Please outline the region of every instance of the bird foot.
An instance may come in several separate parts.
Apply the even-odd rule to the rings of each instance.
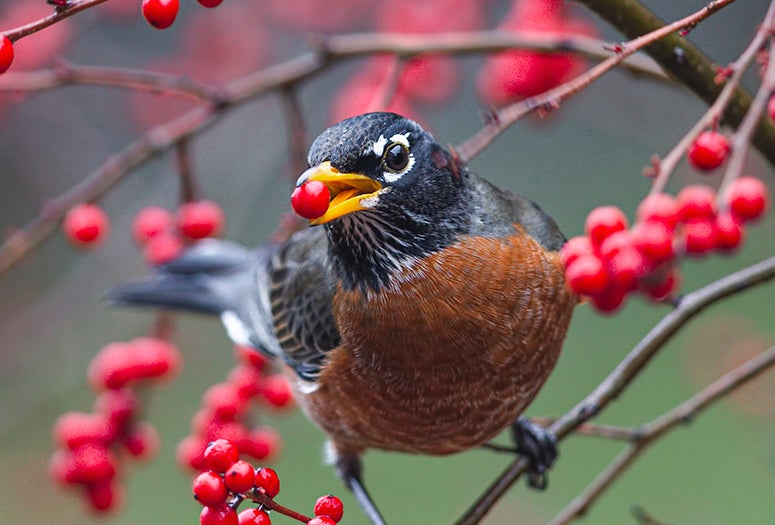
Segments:
[[[530,465],[527,475],[528,486],[540,490],[545,489],[548,483],[547,472],[556,459],[558,454],[556,437],[552,433],[523,416],[518,418],[511,426],[512,436],[516,445],[516,452],[528,458]]]
[[[337,473],[348,489],[351,490],[356,500],[361,507],[368,520],[374,525],[386,525],[385,521],[367,490],[362,480],[362,468],[360,458],[355,455],[338,455],[335,460],[335,464]]]

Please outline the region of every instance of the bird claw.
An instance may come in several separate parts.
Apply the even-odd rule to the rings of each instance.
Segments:
[[[558,454],[556,437],[552,433],[523,416],[518,418],[511,426],[512,436],[517,446],[517,452],[529,459],[530,465],[527,475],[528,486],[539,490],[545,489],[548,483],[547,472],[556,459]]]

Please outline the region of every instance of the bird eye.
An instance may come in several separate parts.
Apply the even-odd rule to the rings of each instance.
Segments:
[[[384,167],[388,170],[395,173],[403,172],[408,166],[410,162],[410,154],[408,149],[404,144],[398,143],[394,143],[386,148],[382,161]]]

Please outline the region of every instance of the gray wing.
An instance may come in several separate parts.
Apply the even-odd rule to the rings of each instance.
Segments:
[[[312,380],[317,376],[326,353],[339,345],[340,337],[333,317],[332,303],[337,283],[328,260],[328,244],[323,227],[313,227],[298,233],[287,243],[275,252],[269,267],[269,302],[274,333],[279,348],[287,361],[303,379]]]

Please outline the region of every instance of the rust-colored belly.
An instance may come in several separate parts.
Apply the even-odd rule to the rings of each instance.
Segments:
[[[555,365],[577,299],[565,286],[557,253],[547,253],[530,236],[519,234],[513,237],[496,239],[470,238],[421,261],[407,270],[397,286],[369,297],[359,292],[338,292],[333,303],[342,338],[342,346],[332,351],[314,392],[305,395],[301,403],[312,418],[330,435],[337,450],[356,453],[371,448],[442,455],[473,447],[490,439],[515,420],[539,390]]]

